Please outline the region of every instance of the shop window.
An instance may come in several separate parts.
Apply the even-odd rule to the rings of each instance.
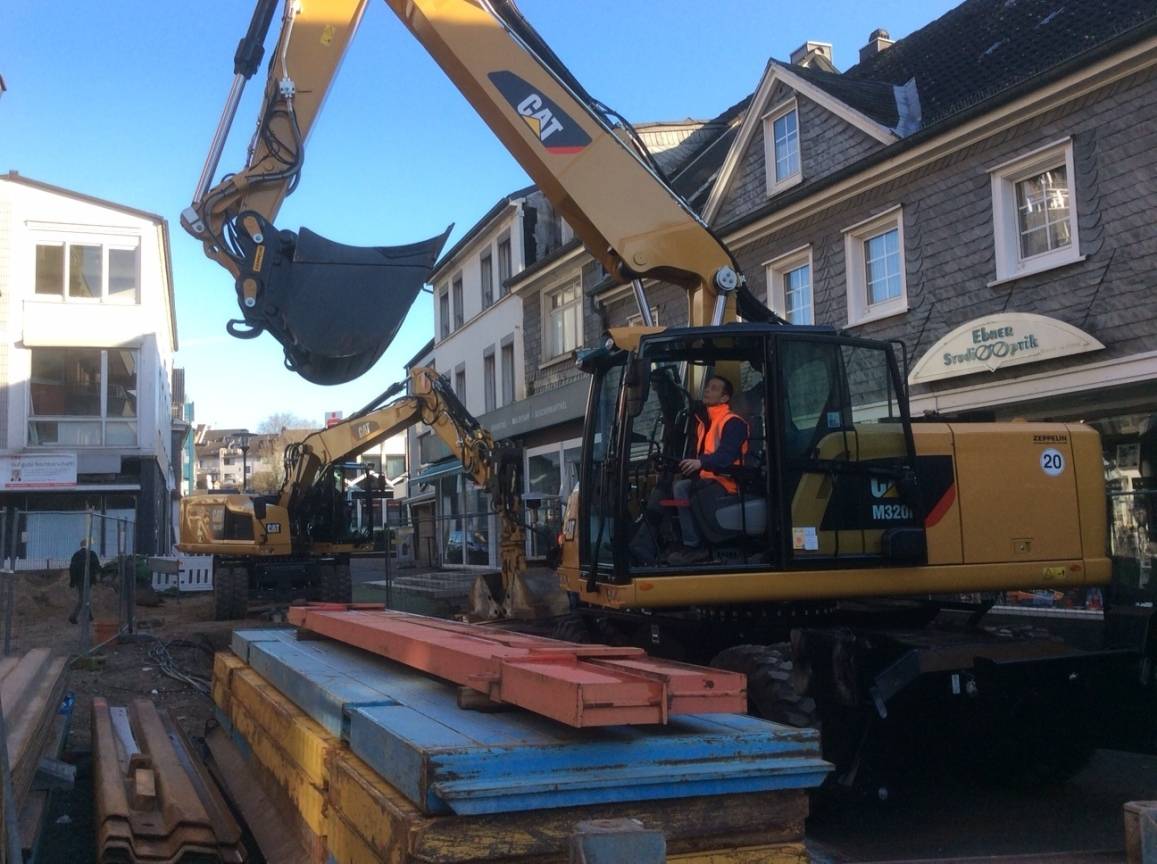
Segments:
[[[136,446],[138,436],[137,407],[138,354],[134,351],[114,349],[60,348],[32,348],[31,353],[30,403],[28,437],[29,446]]]
[[[1075,202],[1073,192],[1074,165],[1071,139],[1066,139],[991,169],[992,198],[997,281],[1015,278],[1080,261]]]
[[[140,271],[139,242],[127,239],[115,244],[103,244],[80,242],[69,240],[36,243],[34,265],[34,293],[40,297],[55,297],[67,301],[87,301],[133,303],[139,301]]]

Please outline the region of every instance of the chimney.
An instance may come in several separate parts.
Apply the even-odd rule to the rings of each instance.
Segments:
[[[811,65],[816,55],[823,56],[830,64],[832,60],[832,44],[814,41],[807,41],[791,53],[790,58],[791,65],[802,66],[806,67]]]
[[[887,30],[879,28],[870,33],[867,44],[859,50],[859,57],[861,63],[879,54],[895,43],[890,37]]]

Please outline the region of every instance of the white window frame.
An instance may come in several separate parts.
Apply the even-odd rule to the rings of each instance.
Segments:
[[[627,326],[634,327],[640,327],[645,326],[642,314],[637,311],[627,317]],[[652,326],[660,326],[659,311],[659,306],[651,306],[650,309],[652,321]]]
[[[905,241],[902,205],[896,205],[884,211],[844,229],[848,327],[907,313],[909,308],[907,295]],[[877,304],[868,305],[866,263],[864,253],[864,242],[895,229],[898,234],[900,292],[898,296]]]
[[[484,400],[484,412],[488,413],[498,408],[498,361],[494,344],[486,348],[483,353],[483,378]]]
[[[810,320],[795,323],[810,325],[815,323],[815,305],[814,270],[812,246],[808,244],[781,255],[764,263],[769,308],[782,318],[787,319],[786,299],[783,284],[785,277],[790,273],[806,265],[809,274],[808,289],[810,297],[809,306],[811,310]]]
[[[498,406],[508,405],[518,400],[518,380],[515,367],[516,361],[515,354],[514,337],[512,333],[503,339],[499,347],[498,357],[500,361],[499,378],[499,392],[501,399]],[[508,380],[510,387],[507,393],[507,386]]]
[[[465,301],[464,274],[460,271],[451,279],[450,300],[452,321],[451,332],[455,332],[463,327],[466,319],[464,312]]]
[[[497,292],[496,301],[506,296],[509,292],[508,281],[513,275],[513,251],[511,235],[508,231],[499,236],[496,242],[496,259],[495,264],[496,270]],[[503,270],[507,271],[504,276]]]
[[[134,449],[141,446],[141,389],[140,350],[136,348],[106,348],[70,346],[68,350],[94,351],[100,354],[100,379],[101,385],[99,414],[91,415],[65,414],[36,414],[31,385],[27,388],[26,403],[25,446],[31,449],[41,448],[58,449],[66,448],[88,449],[106,447],[125,449]],[[114,351],[124,351],[132,355],[135,371],[136,413],[130,417],[109,414],[109,354]],[[33,442],[32,427],[37,422],[54,423],[59,425],[80,424],[99,424],[100,439],[97,443]],[[109,442],[108,428],[110,424],[133,428],[133,442]],[[56,348],[36,346],[29,350],[29,365],[31,369],[33,351],[51,353]]]
[[[438,291],[438,309],[437,314],[439,326],[439,339],[446,339],[451,333],[451,322],[452,318],[450,294],[450,287],[448,283],[444,283]]]
[[[766,184],[766,192],[769,197],[780,193],[802,182],[802,155],[800,145],[800,119],[797,99],[793,97],[777,105],[764,114],[762,118],[763,124]],[[776,179],[776,152],[774,128],[775,122],[790,113],[794,113],[796,120],[795,152],[796,170],[780,181]]]
[[[38,231],[33,234],[31,271],[33,275],[29,299],[42,302],[123,305],[139,305],[141,301],[143,270],[142,257],[143,251],[141,237],[133,235],[102,235],[98,236],[52,231]],[[94,246],[100,248],[101,268],[101,281],[99,297],[74,297],[69,294],[69,281],[71,264],[69,250],[73,246]],[[61,294],[36,293],[36,251],[39,246],[62,247],[63,254]],[[111,296],[109,292],[110,268],[110,251],[135,252],[136,276],[136,287],[132,295]]]
[[[555,360],[573,355],[576,350],[584,344],[583,329],[583,296],[581,278],[575,276],[552,288],[543,290],[541,296],[542,343],[543,363],[549,363]],[[551,317],[551,298],[560,293],[573,289],[576,295],[575,300],[565,308],[575,307],[575,343],[573,347],[556,350],[558,346],[551,345],[551,335],[553,331]]]
[[[989,169],[991,181],[996,271],[996,278],[991,285],[1064,266],[1084,260],[1079,244],[1073,146],[1071,137],[1053,142]],[[1069,185],[1069,211],[1068,220],[1071,242],[1068,246],[1025,258],[1021,257],[1016,187],[1018,183],[1048,170],[1064,165]]]

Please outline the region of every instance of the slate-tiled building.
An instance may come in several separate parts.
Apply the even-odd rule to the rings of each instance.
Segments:
[[[877,30],[854,67],[842,72],[769,62],[703,212],[734,251],[755,291],[792,321],[832,324],[856,334],[903,342],[908,354],[913,410],[1091,422],[1102,431],[1114,519],[1114,553],[1134,560],[1141,581],[1150,573],[1153,477],[1157,467],[1157,248],[1151,216],[1157,200],[1157,8],[1138,0],[1067,4],[1044,0],[971,0],[894,44]]]

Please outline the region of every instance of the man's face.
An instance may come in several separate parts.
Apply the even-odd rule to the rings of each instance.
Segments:
[[[724,381],[719,378],[712,378],[706,384],[703,395],[703,401],[705,405],[711,406],[726,403],[730,397],[726,394]]]

